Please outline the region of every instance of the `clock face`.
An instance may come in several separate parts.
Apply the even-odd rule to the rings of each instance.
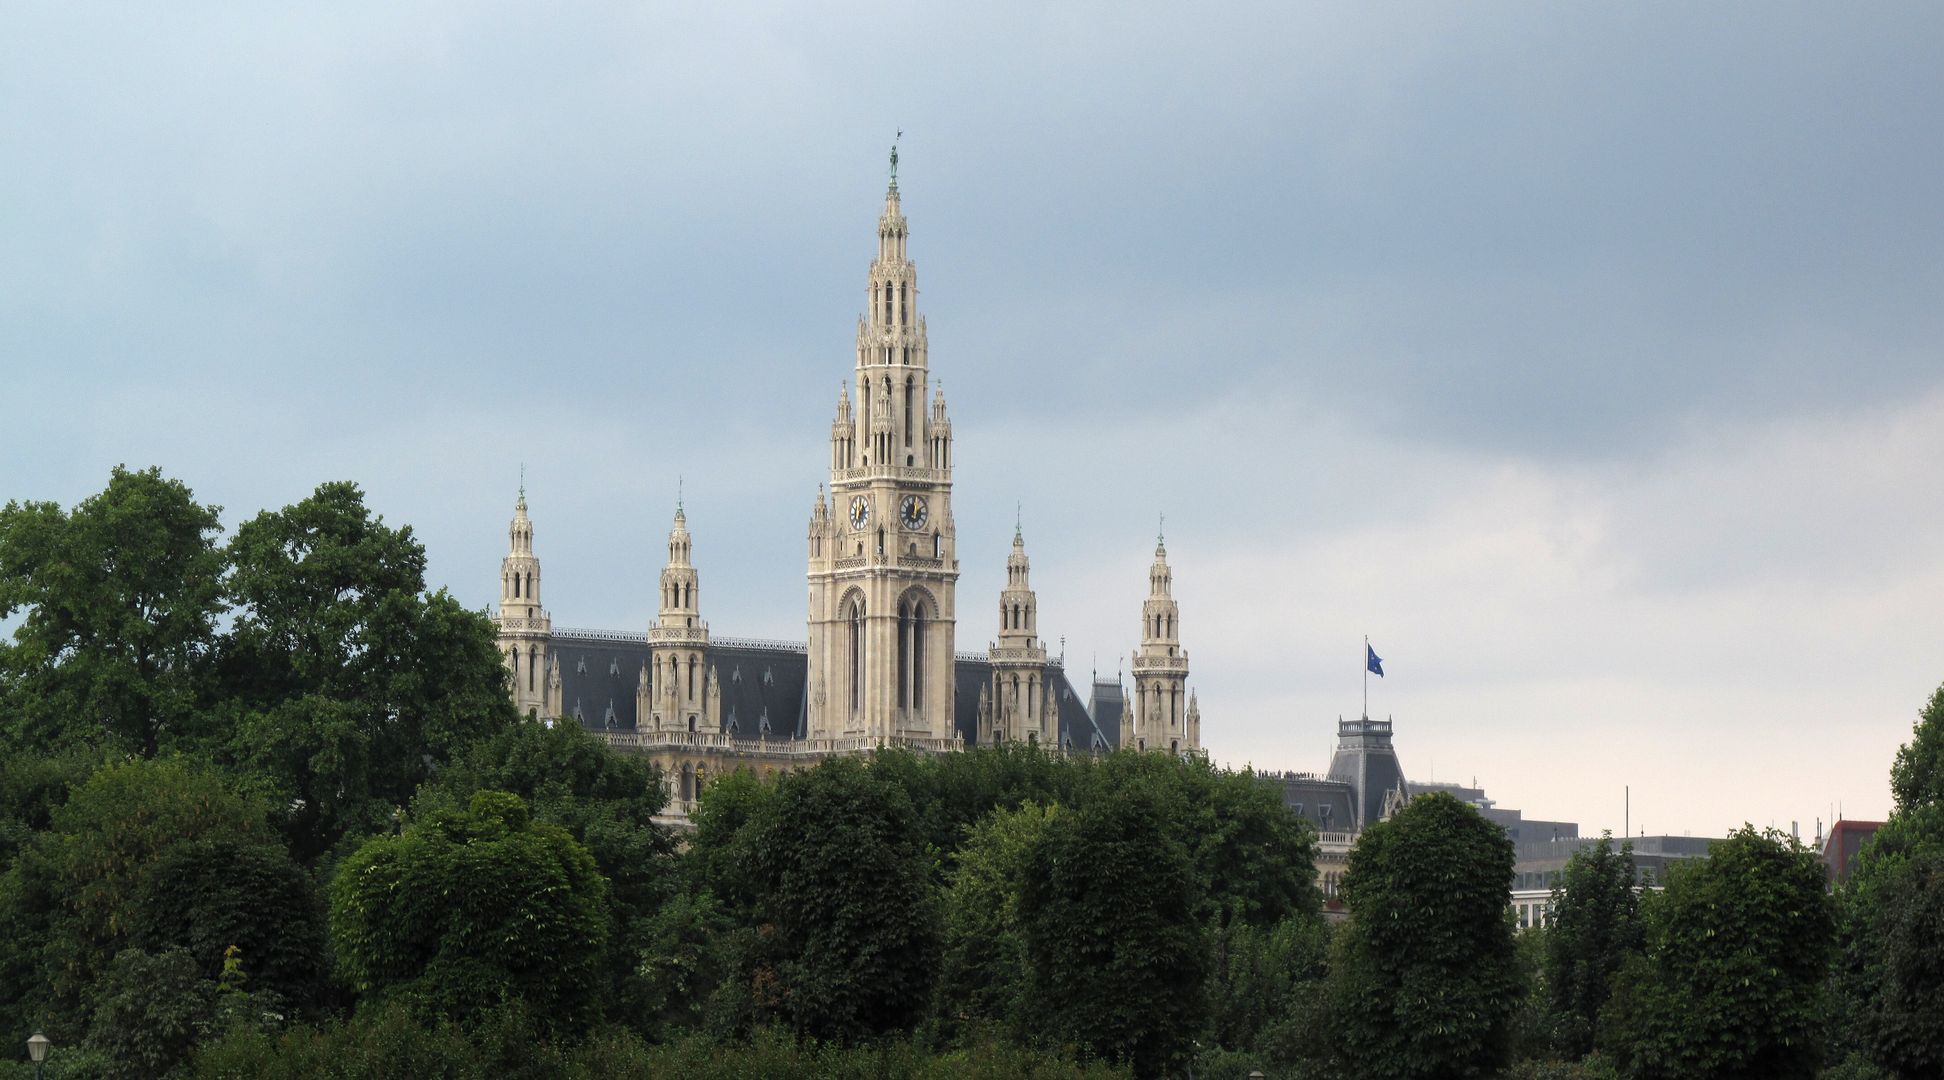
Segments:
[[[924,526],[928,517],[928,508],[924,498],[914,495],[906,495],[900,503],[900,522],[906,530],[918,530]]]
[[[871,513],[870,504],[867,498],[863,496],[855,496],[850,505],[849,518],[853,529],[862,530],[868,525]]]

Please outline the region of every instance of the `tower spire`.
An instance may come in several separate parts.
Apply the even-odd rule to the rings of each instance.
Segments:
[[[512,675],[514,705],[523,714],[541,718],[551,714],[543,680],[550,650],[551,621],[541,602],[541,568],[533,547],[533,531],[524,490],[524,468],[522,464],[516,508],[509,529],[509,550],[503,560],[500,600],[496,617],[498,645]]]
[[[1022,512],[1016,507],[1016,529],[1007,563],[1007,581],[1000,597],[1000,627],[997,641],[989,651],[995,707],[982,734],[994,740],[1037,742],[1057,738],[1057,727],[1046,694],[1047,655],[1044,643],[1037,638],[1037,596],[1030,583],[1030,563],[1023,544]]]
[[[933,397],[917,272],[908,252],[908,221],[902,212],[895,169],[901,149],[895,140],[889,160],[893,170],[876,223],[874,252],[863,285],[864,306],[857,320],[852,377],[841,393],[831,429],[828,517],[813,515],[808,535],[809,593],[805,728],[813,738],[858,736],[946,745],[954,739],[952,646],[955,626],[954,589],[958,575],[951,505],[951,434],[942,399]]]
[[[1150,594],[1142,607],[1141,643],[1134,657],[1135,698],[1122,723],[1122,746],[1181,754],[1199,751],[1199,712],[1190,708],[1191,701],[1185,683],[1189,670],[1188,654],[1180,645],[1177,604],[1171,594],[1172,573],[1165,551],[1165,516],[1160,517],[1155,555],[1150,571]]]

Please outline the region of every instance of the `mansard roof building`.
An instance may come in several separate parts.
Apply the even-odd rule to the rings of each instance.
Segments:
[[[827,485],[819,485],[806,536],[809,596],[805,643],[714,636],[703,616],[701,583],[686,515],[678,500],[660,584],[659,617],[644,632],[556,629],[541,603],[541,577],[524,487],[516,504],[497,620],[517,706],[532,718],[576,722],[603,734],[616,746],[652,755],[671,779],[671,811],[685,815],[708,776],[743,766],[771,772],[823,756],[897,746],[935,752],[1013,740],[1087,753],[1129,746],[1181,754],[1201,752],[1199,704],[1186,687],[1188,669],[1164,543],[1157,542],[1129,695],[1119,681],[1076,687],[1042,640],[1023,533],[1017,525],[998,607],[997,636],[982,653],[956,650],[959,556],[952,498],[955,446],[944,394],[931,380],[927,335],[897,182],[895,153],[866,283],[867,311],[858,319],[852,376],[840,388],[830,436]]]

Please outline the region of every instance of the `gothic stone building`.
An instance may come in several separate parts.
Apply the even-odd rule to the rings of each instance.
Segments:
[[[708,777],[743,766],[767,774],[830,756],[895,745],[933,752],[1013,740],[1090,753],[1125,746],[1183,754],[1200,752],[1199,709],[1186,684],[1188,669],[1164,543],[1157,539],[1129,696],[1120,682],[1092,682],[1084,698],[1039,636],[1037,603],[1022,534],[1016,528],[998,607],[997,636],[984,652],[956,652],[958,555],[952,502],[953,436],[943,391],[932,387],[927,337],[897,184],[895,155],[866,284],[867,313],[858,320],[852,379],[841,389],[830,434],[827,490],[820,484],[806,534],[809,603],[805,644],[713,636],[702,615],[701,586],[686,516],[678,502],[660,582],[659,617],[643,633],[555,629],[541,601],[541,572],[523,487],[512,518],[497,621],[517,707],[534,718],[576,722],[605,735],[613,745],[652,756],[671,780],[670,812],[685,816]]]

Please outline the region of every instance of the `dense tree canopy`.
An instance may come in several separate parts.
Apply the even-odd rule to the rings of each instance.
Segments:
[[[1195,915],[1205,892],[1187,853],[1166,827],[1166,801],[1144,787],[1132,785],[1093,798],[1076,811],[1051,817],[1031,850],[1018,903],[1027,960],[1026,1007],[1035,1027],[1055,1045],[1077,1045],[1106,1058],[1131,1062],[1137,1076],[1168,1076],[1187,1064],[1193,1040],[1204,1019],[1205,938]]]
[[[936,967],[938,936],[930,854],[920,844],[915,811],[905,790],[889,776],[855,759],[836,759],[808,771],[786,775],[778,782],[775,796],[751,823],[750,870],[757,889],[755,920],[763,934],[763,948],[750,959],[758,1014],[775,1015],[804,1035],[847,1042],[912,1026],[927,1008]]]
[[[1511,840],[1473,808],[1441,792],[1416,797],[1390,819],[1364,829],[1351,855],[1341,891],[1352,917],[1339,939],[1333,982],[1333,1014],[1345,1062],[1354,1062],[1359,1075],[1388,1078],[1490,1077],[1507,1060],[1509,1023],[1520,996],[1511,933],[1505,916],[1514,861]]]
[[[407,527],[393,530],[371,515],[355,485],[327,482],[313,496],[280,511],[266,512],[241,525],[227,550],[235,625],[221,645],[221,669],[227,713],[233,718],[226,753],[240,766],[274,781],[281,802],[291,807],[286,825],[296,848],[307,856],[323,852],[347,834],[366,834],[386,827],[393,812],[411,799],[418,786],[471,742],[504,729],[515,719],[491,625],[444,593],[424,593],[424,552]]]
[[[1628,962],[1615,984],[1604,1036],[1625,1076],[1637,1078],[1711,1077],[1783,1080],[1813,1076],[1821,1057],[1821,991],[1833,952],[1835,920],[1824,868],[1814,854],[1783,834],[1743,828],[1712,848],[1708,859],[1673,868],[1662,890],[1645,901],[1646,952]]]
[[[1609,996],[1611,982],[1626,960],[1640,951],[1644,944],[1631,843],[1623,843],[1616,852],[1610,836],[1604,834],[1594,847],[1578,849],[1568,861],[1561,883],[1553,891],[1550,925],[1545,936],[1544,979],[1552,1012],[1559,1019],[1561,1048],[1576,1058],[1592,1050],[1599,1015]]]
[[[331,933],[342,974],[362,996],[401,1000],[428,1015],[469,1021],[498,1006],[517,1003],[536,1015],[573,1026],[585,1018],[608,928],[605,908],[607,884],[584,849],[560,828],[531,821],[525,802],[508,793],[479,791],[463,813],[437,813],[406,827],[400,835],[372,838],[339,866],[332,888]]]
[[[666,800],[658,771],[643,757],[613,753],[599,737],[575,725],[518,723],[480,742],[422,787],[413,807],[417,816],[463,808],[476,791],[504,791],[518,796],[528,804],[534,821],[562,828],[590,854],[607,885],[608,930],[599,1000],[606,1015],[617,1018],[652,1012],[663,1004],[658,992],[643,983],[643,955],[654,948],[653,940],[666,932],[660,913],[676,887],[672,836],[653,822]]]
[[[1944,686],[1940,686],[1920,713],[1910,742],[1900,747],[1891,771],[1891,786],[1898,813],[1911,813],[1930,806],[1944,805]]]
[[[11,642],[0,643],[0,716],[14,745],[42,750],[76,743],[129,750],[151,758],[164,746],[201,728],[217,617],[224,611],[221,583],[224,560],[217,546],[218,508],[197,504],[188,488],[153,469],[133,473],[117,466],[106,489],[66,512],[53,503],[12,503],[0,509],[0,617],[23,615]]]
[[[944,894],[944,951],[938,988],[941,1018],[949,1025],[996,1024],[1016,1035],[1026,1032],[1026,945],[1019,912],[1019,896],[1027,878],[1029,861],[1051,818],[1063,812],[1062,807],[1027,802],[1012,810],[998,809],[967,829]]]
[[[1911,742],[1901,747],[1892,770],[1892,787],[1898,807],[1858,859],[1852,877],[1837,896],[1842,914],[1841,949],[1836,982],[1843,1025],[1839,1048],[1856,1053],[1899,1078],[1944,1076],[1944,690],[1942,686],[1921,711]]]

